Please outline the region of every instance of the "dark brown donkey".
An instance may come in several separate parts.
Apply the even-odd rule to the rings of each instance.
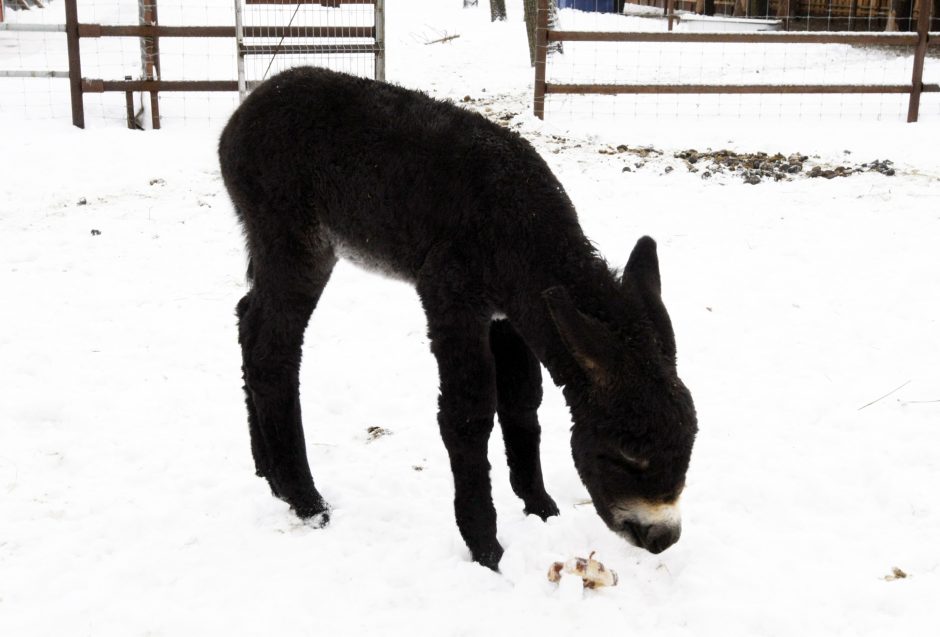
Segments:
[[[536,413],[542,397],[540,362],[562,388],[573,419],[572,447],[575,464],[599,514],[611,529],[636,545],[658,553],[679,539],[678,503],[698,426],[691,396],[676,374],[674,333],[660,295],[660,277],[655,242],[646,236],[637,242],[622,277],[615,275],[584,236],[569,198],[544,161],[524,139],[476,114],[399,87],[314,68],[297,68],[273,77],[258,87],[231,117],[219,144],[222,174],[247,238],[251,287],[237,308],[252,451],[258,475],[301,517],[326,525],[330,509],[314,485],[306,454],[298,389],[303,334],[338,258],[344,257],[415,285],[426,313],[430,343],[440,374],[439,427],[454,472],[456,524],[476,561],[496,570],[503,551],[497,540],[486,447],[497,413],[505,442],[512,486],[528,512],[544,519],[559,511],[544,487],[539,455],[540,429]]]

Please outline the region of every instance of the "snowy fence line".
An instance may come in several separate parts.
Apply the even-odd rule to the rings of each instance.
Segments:
[[[629,7],[621,15],[609,0],[608,15],[564,9],[558,28],[549,26],[549,3],[556,0],[538,0],[534,114],[544,119],[547,99],[573,100],[580,96],[666,96],[698,98],[702,96],[792,96],[808,95],[853,96],[892,95],[908,98],[907,122],[917,121],[922,93],[940,93],[940,83],[924,83],[924,68],[928,49],[940,47],[939,35],[929,33],[931,0],[919,0],[915,33],[828,32],[763,30],[782,28],[783,21],[706,19],[674,13],[675,0],[666,0],[665,16],[657,8]],[[796,50],[829,44],[828,50],[814,59],[807,54],[801,67],[802,80],[794,82],[785,75],[787,56],[797,57]],[[835,47],[848,60],[842,69],[825,66]],[[733,51],[715,62],[705,59],[720,44]],[[882,68],[871,68],[879,62],[857,60],[878,51],[884,63]],[[909,51],[910,61],[902,60],[898,51]],[[700,76],[689,81],[688,73],[697,69]],[[887,77],[890,81],[877,82],[878,72]],[[681,19],[684,29],[672,30]],[[749,81],[719,81],[726,78]],[[689,48],[700,44],[701,50]]]
[[[705,16],[725,16],[739,18],[780,20],[785,30],[803,28],[807,30],[890,31],[915,31],[921,4],[933,3],[934,22],[931,28],[935,31],[940,20],[940,0],[617,0],[616,5],[622,13],[625,5],[660,8],[667,15],[670,9]]]
[[[124,93],[127,124],[132,128],[144,128],[143,115],[149,110],[152,129],[161,128],[161,92],[174,96],[197,93],[212,95],[238,92],[243,98],[248,89],[271,74],[305,62],[384,80],[384,0],[205,0],[201,3],[169,0],[128,0],[88,3],[64,0],[64,17],[59,6],[58,19],[65,24],[0,23],[0,32],[65,34],[65,46],[48,42],[33,47],[30,55],[21,54],[21,64],[52,65],[50,50],[60,48],[56,64],[68,70],[27,68],[0,70],[0,78],[67,78],[73,125],[85,126],[85,97],[89,94]],[[205,61],[197,59],[188,43],[202,44]],[[223,110],[223,117],[232,110],[232,102],[226,99]],[[134,107],[134,93],[141,93],[140,109]],[[95,55],[88,56],[90,46],[96,46]],[[145,104],[143,94],[150,94]]]

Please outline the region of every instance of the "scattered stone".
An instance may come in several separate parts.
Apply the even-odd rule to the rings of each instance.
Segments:
[[[149,183],[151,186],[156,185],[165,185],[165,180],[161,178],[150,179]]]
[[[76,205],[80,206],[84,206],[88,203],[86,197],[82,197],[78,200]]]
[[[901,569],[897,567],[892,567],[892,573],[882,578],[886,581],[893,581],[907,578],[908,574]]]
[[[806,172],[804,164],[811,158],[800,153],[795,153],[785,156],[780,153],[770,154],[762,152],[752,153],[738,153],[727,150],[701,152],[693,149],[676,152],[673,157],[684,161],[689,172],[696,173],[701,170],[701,164],[708,162],[708,171],[711,176],[724,173],[739,173],[744,182],[753,185],[765,180],[782,181],[791,181],[794,175],[803,174],[808,177],[832,179],[838,177],[844,177],[861,172],[878,172],[887,176],[892,176],[896,173],[890,160],[880,160],[856,166],[848,165],[829,166],[819,163]]]
[[[862,164],[863,167],[866,167],[869,172],[877,172],[886,176],[895,176],[895,170],[893,167],[893,162],[890,160],[876,160],[867,164]]]
[[[374,441],[382,437],[387,436],[393,434],[390,430],[377,426],[372,426],[367,429],[367,433],[369,437],[369,442]]]
[[[599,154],[611,155],[629,153],[645,159],[651,155],[662,155],[662,151],[656,149],[651,147],[631,147],[625,144],[621,144],[614,147],[607,147],[599,149]]]
[[[91,229],[91,235],[94,236],[99,236],[102,234],[100,230],[96,229]]]

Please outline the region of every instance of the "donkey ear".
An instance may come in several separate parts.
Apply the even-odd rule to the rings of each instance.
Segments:
[[[602,386],[607,384],[609,379],[607,362],[612,348],[612,338],[606,327],[598,321],[581,313],[574,305],[566,289],[560,285],[544,291],[542,295],[547,305],[553,321],[566,347],[580,367],[593,381]]]
[[[661,294],[661,283],[658,259],[655,241],[647,235],[638,240],[629,258],[623,277],[623,283],[626,284],[628,278],[634,280],[645,291],[654,292],[657,296]]]
[[[676,351],[675,337],[670,319],[661,298],[661,279],[655,241],[647,235],[638,240],[630,256],[622,278],[622,286],[626,294],[638,293],[646,309],[650,320],[659,336],[663,354],[669,361],[675,361]]]

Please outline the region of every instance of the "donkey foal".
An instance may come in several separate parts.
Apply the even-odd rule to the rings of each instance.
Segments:
[[[545,519],[559,510],[544,488],[539,453],[540,428],[536,412],[542,397],[541,364],[562,389],[572,416],[572,448],[575,464],[600,516],[613,531],[651,552],[663,551],[680,537],[678,506],[697,428],[692,398],[676,374],[674,334],[661,297],[656,244],[646,236],[637,242],[622,277],[616,277],[583,234],[570,200],[543,160],[525,140],[478,115],[398,87],[320,69],[296,68],[275,76],[257,88],[230,118],[219,143],[222,176],[246,235],[251,288],[237,307],[251,445],[257,473],[300,516],[326,525],[330,509],[316,489],[306,457],[298,388],[303,333],[340,256],[414,284],[426,313],[429,339],[440,372],[439,426],[454,476],[456,523],[475,561],[496,570],[503,550],[497,540],[486,446],[498,413],[514,492],[523,500],[525,511]]]

